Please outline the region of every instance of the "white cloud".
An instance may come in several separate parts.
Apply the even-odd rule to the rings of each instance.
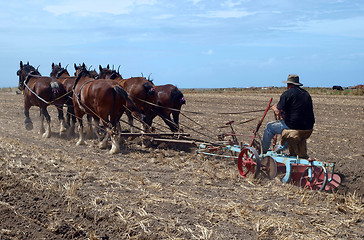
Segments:
[[[169,19],[175,17],[175,15],[171,14],[161,14],[163,15],[159,15],[151,18],[160,20]]]
[[[192,0],[193,4],[193,5],[197,5],[198,3],[202,1],[203,0]]]
[[[202,52],[203,55],[213,55],[214,53],[215,52],[211,49],[207,50],[209,51]]]
[[[131,12],[134,7],[141,5],[154,5],[157,0],[125,0],[121,1],[105,0],[102,1],[98,0],[66,0],[59,4],[55,5],[48,5],[43,9],[54,14],[59,15],[73,13],[80,13],[83,15],[89,15],[97,13],[106,13],[116,15],[123,14],[127,14]]]
[[[228,10],[214,11],[210,11],[205,14],[199,15],[200,17],[213,18],[240,18],[248,16],[253,15],[256,13],[254,12],[250,12],[243,10],[238,10],[232,9],[234,10]]]
[[[275,27],[269,28],[272,30],[309,33],[322,35],[335,36],[355,37],[364,38],[364,17],[354,17],[356,18],[336,19],[329,19],[301,21],[289,23],[287,26]]]
[[[246,2],[248,2],[251,0],[228,0],[224,2],[220,5],[232,8],[240,5]]]

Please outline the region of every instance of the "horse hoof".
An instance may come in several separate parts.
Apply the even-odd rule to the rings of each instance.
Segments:
[[[44,138],[50,138],[51,134],[49,133],[45,133],[41,136]]]
[[[120,152],[120,150],[116,148],[114,149],[112,148],[109,152],[110,155],[116,154]]]
[[[33,124],[31,123],[26,123],[25,126],[26,130],[28,130],[28,131],[33,129]]]
[[[81,145],[85,145],[85,142],[80,140],[76,143],[77,146]]]
[[[98,145],[99,148],[102,149],[106,149],[107,147],[107,143],[100,142]]]

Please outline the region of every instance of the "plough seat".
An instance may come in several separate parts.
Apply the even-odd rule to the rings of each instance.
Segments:
[[[307,151],[307,146],[306,139],[308,139],[311,135],[313,131],[313,129],[307,130],[286,129],[282,131],[281,138],[281,145],[284,145],[287,141],[288,143],[289,151],[291,156],[298,156],[299,158],[303,158],[307,159],[308,158]]]

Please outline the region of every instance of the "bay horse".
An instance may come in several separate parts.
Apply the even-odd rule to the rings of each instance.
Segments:
[[[131,111],[126,111],[127,116],[129,124],[131,127],[131,132],[135,132],[132,113],[133,114],[140,118],[142,122],[143,127],[145,131],[150,131],[149,127],[151,126],[152,120],[152,110],[153,106],[147,102],[155,103],[154,96],[154,84],[149,80],[143,77],[132,77],[127,79],[123,79],[119,72],[110,69],[108,64],[107,68],[102,68],[100,64],[99,69],[99,77],[111,79],[118,82],[121,86],[128,94],[129,98],[130,98],[133,105],[127,104],[127,108]]]
[[[39,73],[38,69],[36,69],[28,63],[24,64],[20,60],[20,69],[16,72],[19,77],[19,82],[18,86],[19,90],[23,91],[24,95],[24,113],[26,118],[25,121],[25,127],[28,131],[33,129],[33,124],[30,118],[29,113],[29,109],[33,106],[38,106],[40,110],[41,121],[40,132],[44,138],[49,138],[51,135],[51,128],[50,124],[51,120],[50,116],[47,110],[48,105],[52,104],[57,107],[58,114],[58,118],[60,122],[60,134],[66,130],[65,125],[62,107],[59,107],[64,104],[65,100],[64,94],[66,93],[63,86],[61,82],[56,79],[49,77],[44,77]],[[47,128],[44,127],[44,117],[47,122]]]
[[[73,101],[75,114],[79,123],[79,139],[76,145],[81,145],[85,144],[83,133],[83,126],[82,117],[86,114],[91,115],[94,119],[96,128],[98,127],[100,119],[107,133],[103,140],[99,144],[99,148],[106,148],[108,138],[107,134],[111,137],[112,146],[109,153],[114,154],[120,152],[120,137],[117,125],[126,108],[125,108],[127,101],[129,101],[127,93],[121,86],[114,81],[109,79],[94,79],[86,68],[82,68],[75,81],[73,88]]]
[[[171,84],[155,86],[155,97],[156,105],[159,105],[153,107],[152,116],[152,121],[158,114],[169,127],[172,132],[179,132],[179,118],[180,112],[182,105],[186,103],[185,99],[182,92],[175,86]],[[174,117],[172,122],[171,114]]]
[[[66,122],[68,127],[67,134],[69,136],[73,136],[75,133],[75,129],[76,117],[74,112],[73,97],[73,87],[77,76],[70,76],[70,75],[67,69],[68,64],[65,69],[61,65],[61,63],[57,64],[52,63],[52,71],[50,75],[56,78],[61,81],[67,93],[67,99],[65,103],[67,107]],[[86,138],[92,138],[93,134],[92,129],[92,117],[87,114],[87,119],[88,123],[86,133]],[[86,68],[85,64],[79,65],[74,64],[75,75],[79,73],[82,68]],[[95,78],[95,70],[89,73]]]

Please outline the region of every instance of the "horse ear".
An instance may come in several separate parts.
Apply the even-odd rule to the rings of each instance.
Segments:
[[[74,67],[76,71],[77,69],[77,67],[75,63],[74,62]]]
[[[20,61],[20,66],[21,70],[23,67],[23,63],[24,62]]]
[[[109,63],[107,66],[107,69],[109,69]]]
[[[52,68],[54,68],[54,64],[55,65],[52,61]]]
[[[61,67],[61,62],[59,62],[59,67]]]

